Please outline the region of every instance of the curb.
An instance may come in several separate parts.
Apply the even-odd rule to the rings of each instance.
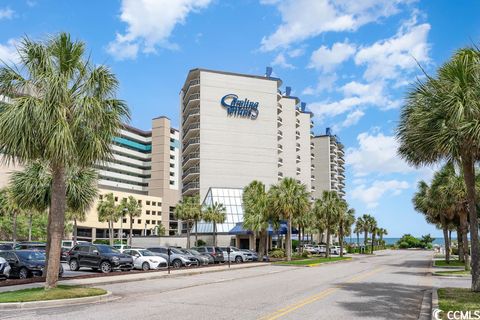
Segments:
[[[438,295],[437,288],[433,288],[432,293],[432,307],[431,320],[437,320],[437,319],[434,314],[438,313],[437,312],[436,310],[439,310],[438,299]]]
[[[431,290],[425,290],[420,310],[420,314],[418,318],[418,320],[431,320],[432,318],[432,314],[433,306],[432,299],[433,291]]]
[[[24,302],[10,303],[0,303],[0,310],[7,311],[11,310],[26,309],[35,309],[42,308],[59,307],[73,305],[87,304],[94,303],[107,302],[119,299],[122,297],[113,296],[111,292],[107,290],[107,293],[102,295],[95,296],[89,297],[76,298],[66,299],[48,300],[40,301]]]
[[[318,267],[324,265],[339,263],[351,262],[354,259],[352,258],[348,259],[342,260],[327,262],[319,263],[306,265],[305,267]]]
[[[433,276],[445,278],[471,278],[471,275],[463,275],[447,274],[449,275],[438,274],[437,272],[433,272]]]
[[[266,263],[258,265],[241,267],[233,268],[234,269],[229,268],[216,270],[208,270],[208,268],[202,271],[199,270],[186,273],[177,274],[173,273],[169,274],[161,274],[153,276],[145,276],[136,278],[128,279],[113,279],[109,280],[105,279],[105,281],[90,283],[79,283],[78,285],[84,286],[88,287],[102,285],[106,285],[120,283],[124,283],[140,281],[151,280],[166,278],[174,278],[193,275],[211,273],[228,271],[233,270],[247,269],[251,268],[262,267],[267,266],[272,264],[269,263]],[[72,284],[76,285],[78,284],[74,283],[75,279],[70,280],[62,281],[62,284]],[[83,279],[78,279],[79,282]],[[100,279],[98,278],[91,278],[94,279]]]

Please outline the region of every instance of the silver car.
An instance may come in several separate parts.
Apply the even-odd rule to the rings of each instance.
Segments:
[[[170,247],[171,251],[170,260],[170,265],[175,268],[195,266],[198,266],[198,260],[193,256],[184,254],[181,250],[173,247]],[[146,249],[150,251],[159,254],[157,255],[164,257],[168,261],[168,247],[151,247]]]
[[[6,279],[8,278],[10,274],[11,268],[8,262],[2,257],[0,257],[0,279]]]
[[[223,253],[225,261],[228,261],[229,257],[231,262],[240,263],[253,260],[253,255],[250,253],[244,252],[237,248],[236,247],[230,246],[230,253],[228,256],[227,248],[229,247],[220,247]]]
[[[202,254],[195,250],[189,249],[181,249],[182,253],[183,252],[190,257],[193,257],[197,259],[198,263],[198,265],[208,265],[209,263],[209,258],[205,255]],[[213,261],[213,258],[212,259]]]

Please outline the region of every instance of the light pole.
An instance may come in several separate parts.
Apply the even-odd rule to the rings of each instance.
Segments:
[[[120,235],[120,244],[123,245],[123,217],[127,215],[125,214],[129,211],[128,210],[126,207],[122,209],[123,214],[121,218]]]

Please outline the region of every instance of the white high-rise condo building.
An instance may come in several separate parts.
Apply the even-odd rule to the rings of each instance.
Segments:
[[[314,198],[321,198],[322,191],[336,191],[343,199],[345,196],[345,159],[344,147],[337,136],[333,135],[328,127],[325,135],[316,136],[312,139],[314,156],[312,173],[315,178],[313,185],[314,189],[312,193]]]

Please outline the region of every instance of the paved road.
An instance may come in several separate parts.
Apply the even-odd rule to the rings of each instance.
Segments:
[[[432,252],[414,251],[383,251],[375,256],[356,258],[352,261],[310,268],[300,267],[271,266],[167,279],[162,279],[110,285],[104,287],[123,299],[103,304],[97,304],[27,311],[3,312],[0,317],[20,320],[29,319],[62,319],[75,320],[100,319],[105,320],[116,319],[284,319],[416,319],[419,312],[424,290],[432,287],[433,278],[426,275],[432,256]]]

